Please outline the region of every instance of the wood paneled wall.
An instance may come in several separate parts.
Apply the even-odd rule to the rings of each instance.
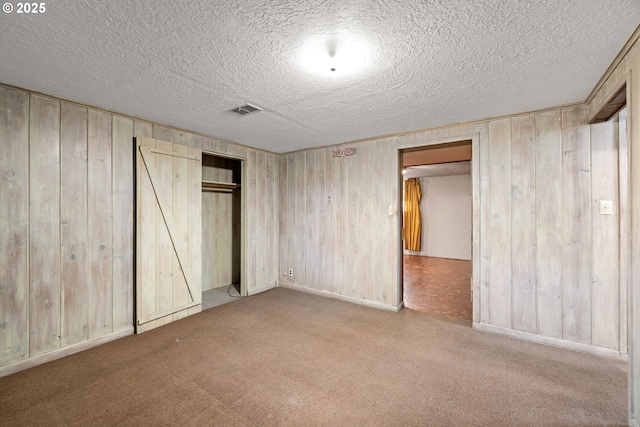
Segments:
[[[640,426],[640,277],[640,214],[640,144],[640,42],[640,25],[634,33],[623,50],[629,49],[619,55],[620,60],[607,77],[603,77],[603,83],[595,92],[589,102],[589,117],[593,118],[605,107],[622,86],[626,86],[627,124],[627,143],[630,151],[629,168],[629,213],[632,213],[621,231],[621,235],[630,235],[629,245],[621,244],[621,251],[630,250],[630,257],[620,259],[625,273],[621,278],[621,286],[626,286],[628,277],[628,294],[629,308],[628,312],[629,358],[629,425]],[[624,188],[626,183],[621,183]]]
[[[332,148],[311,150],[283,155],[280,160],[280,282],[285,285],[294,285],[387,306],[397,305],[396,257],[398,242],[396,238],[397,215],[387,216],[388,206],[393,205],[397,211],[397,155],[393,148],[393,139],[370,141],[357,144],[357,155],[349,157],[332,158]],[[288,275],[288,269],[293,269],[293,276]]]
[[[496,331],[507,330],[626,353],[625,317],[620,314],[626,310],[626,290],[620,287],[620,212],[627,209],[619,197],[619,164],[616,123],[587,124],[587,107],[551,110],[353,144],[357,151],[353,157],[332,158],[333,147],[286,154],[280,164],[280,280],[283,284],[318,292],[325,292],[388,307],[396,305],[398,289],[397,249],[399,244],[398,219],[399,215],[397,153],[401,149],[471,137],[475,138],[473,168],[479,169],[473,191],[479,228],[474,231],[474,275],[476,279],[474,322]],[[612,200],[614,215],[599,215],[599,200]],[[395,215],[387,215],[390,204]],[[293,277],[285,274],[293,267]]]
[[[0,252],[2,261],[0,303],[0,367],[90,341],[132,332],[133,318],[133,171],[132,148],[133,120],[93,110],[67,102],[16,90],[0,87],[0,144],[3,148],[0,184],[0,203],[6,211],[0,217]]]
[[[133,136],[139,135],[199,148],[203,150],[244,160],[245,185],[242,190],[247,212],[242,224],[246,234],[245,257],[247,276],[243,278],[250,294],[272,287],[277,277],[278,159],[277,155],[135,119],[24,91],[0,86],[0,226],[0,376],[134,332],[133,331],[133,211],[134,207]]]

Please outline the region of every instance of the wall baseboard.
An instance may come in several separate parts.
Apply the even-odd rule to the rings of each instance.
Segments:
[[[247,295],[250,296],[265,292],[275,288],[276,287],[280,285],[278,283],[274,281],[274,282],[275,283],[264,286],[248,290]]]
[[[479,331],[509,336],[515,338],[531,342],[590,354],[603,357],[611,358],[623,361],[628,361],[628,355],[619,352],[615,350],[605,348],[587,344],[573,342],[556,338],[547,337],[530,333],[474,322],[472,325],[473,328]]]
[[[70,346],[56,350],[37,356],[0,367],[0,378],[6,376],[52,361],[113,341],[134,334],[134,327],[130,326],[122,330],[99,337],[95,338]]]
[[[336,294],[329,292],[306,287],[305,286],[295,285],[287,283],[279,282],[278,286],[285,288],[303,292],[319,296],[331,298],[360,305],[366,306],[387,311],[398,312],[403,308],[403,302],[398,306],[373,301],[365,300],[358,298]]]

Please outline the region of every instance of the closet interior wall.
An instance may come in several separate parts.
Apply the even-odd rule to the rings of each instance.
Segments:
[[[227,187],[223,185],[217,188],[203,186],[202,199],[203,264],[202,279],[202,290],[205,291],[234,284],[239,284],[240,278],[241,254],[240,250],[241,232],[241,161],[233,159],[209,155],[203,152],[202,177],[203,183],[235,184]]]

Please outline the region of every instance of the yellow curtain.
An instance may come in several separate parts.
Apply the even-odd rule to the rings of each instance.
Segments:
[[[406,250],[421,251],[421,219],[420,204],[422,192],[419,178],[412,178],[406,180],[404,184],[404,241]]]

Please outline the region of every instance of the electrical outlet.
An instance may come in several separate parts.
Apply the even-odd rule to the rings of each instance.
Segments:
[[[291,268],[288,269],[288,274],[289,276],[293,276],[293,269]]]
[[[608,200],[600,200],[600,214],[603,215],[612,215],[613,213],[613,206],[612,201]]]

